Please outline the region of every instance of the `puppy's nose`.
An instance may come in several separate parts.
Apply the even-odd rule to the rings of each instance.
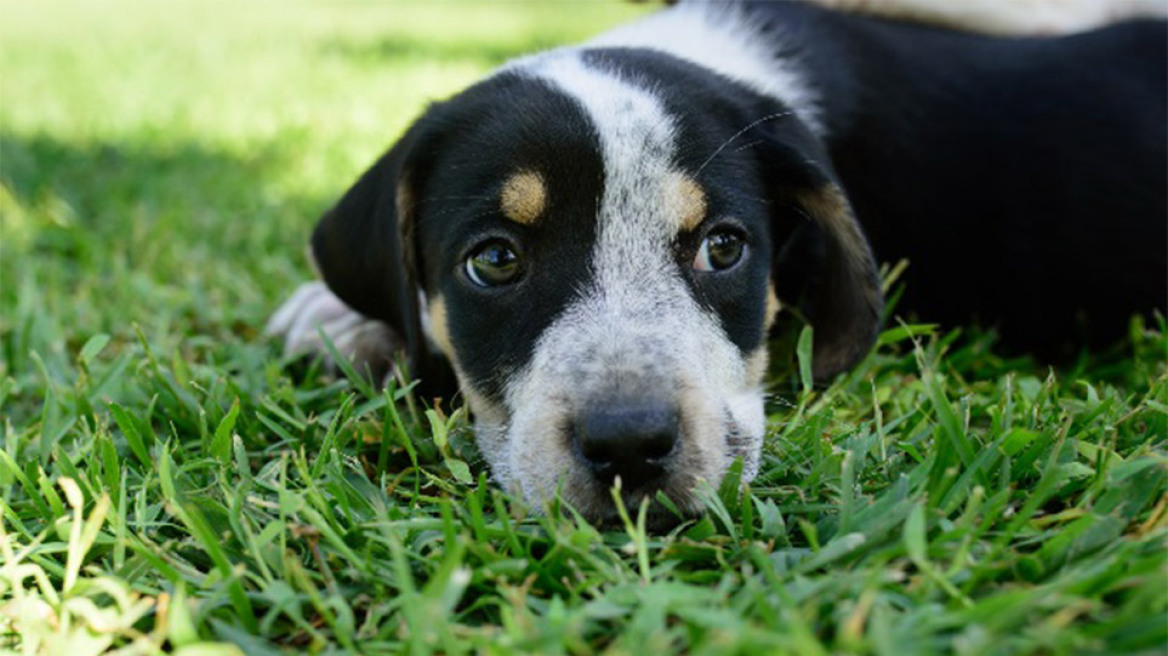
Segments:
[[[596,476],[609,485],[619,474],[624,489],[631,490],[652,482],[665,473],[666,466],[679,441],[679,411],[673,404],[647,403],[605,405],[586,410],[576,417],[574,435],[580,455]]]

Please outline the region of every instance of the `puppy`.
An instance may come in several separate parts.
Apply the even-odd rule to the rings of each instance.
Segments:
[[[312,237],[312,252],[324,282],[306,286],[271,322],[292,351],[313,347],[319,323],[343,352],[359,358],[400,348],[430,396],[461,390],[473,414],[477,440],[497,482],[538,503],[556,493],[596,521],[615,516],[609,489],[618,478],[627,504],[663,493],[685,512],[696,511],[698,481],[717,483],[736,458],[748,480],[757,472],[765,426],[762,387],[767,365],[766,340],[781,307],[797,307],[814,328],[814,375],[824,381],[862,360],[874,343],[883,311],[878,261],[911,261],[902,309],[955,326],[975,320],[998,326],[1008,344],[1030,349],[1118,337],[1132,314],[1163,307],[1168,296],[1165,23],[1133,22],[1069,37],[1001,39],[839,13],[791,2],[679,4],[578,46],[520,58],[448,101],[434,104],[320,221]]]

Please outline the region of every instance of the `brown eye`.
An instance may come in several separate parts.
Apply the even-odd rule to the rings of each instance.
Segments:
[[[703,241],[693,263],[693,267],[696,271],[703,272],[718,271],[728,269],[741,260],[745,249],[745,243],[742,237],[737,233],[729,230],[722,229],[710,232]]]
[[[512,245],[505,241],[496,239],[488,241],[478,247],[467,259],[465,263],[465,272],[467,276],[474,284],[485,288],[503,286],[516,280],[521,271],[520,259]]]

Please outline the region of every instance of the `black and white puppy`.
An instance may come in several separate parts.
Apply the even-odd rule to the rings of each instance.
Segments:
[[[679,4],[587,43],[519,59],[448,101],[433,105],[323,218],[313,234],[312,252],[325,283],[304,287],[270,324],[296,349],[312,345],[318,324],[343,350],[368,363],[400,347],[431,394],[453,394],[452,372],[473,413],[478,443],[498,482],[537,503],[561,489],[564,498],[593,519],[614,515],[609,488],[617,477],[630,504],[662,490],[683,510],[698,507],[693,491],[700,479],[716,484],[736,457],[744,460],[747,479],[757,472],[765,425],[762,393],[768,332],[782,306],[798,306],[814,327],[814,375],[825,380],[865,357],[877,333],[883,307],[877,261],[911,261],[903,308],[952,325],[978,320],[999,326],[1006,341],[1026,348],[1059,345],[1071,338],[1111,339],[1121,334],[1131,314],[1164,307],[1168,291],[1166,27],[1163,21],[1136,21],[1070,37],[1002,39],[833,12],[792,2]]]

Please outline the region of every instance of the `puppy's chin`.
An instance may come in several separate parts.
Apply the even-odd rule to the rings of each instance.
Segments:
[[[665,533],[675,528],[685,522],[697,518],[701,514],[696,512],[679,515],[656,502],[652,502],[646,514],[645,527],[647,532],[656,534]],[[601,530],[614,531],[625,529],[624,519],[614,509],[611,513],[589,521]],[[629,510],[630,521],[636,526],[639,520],[639,510]]]

